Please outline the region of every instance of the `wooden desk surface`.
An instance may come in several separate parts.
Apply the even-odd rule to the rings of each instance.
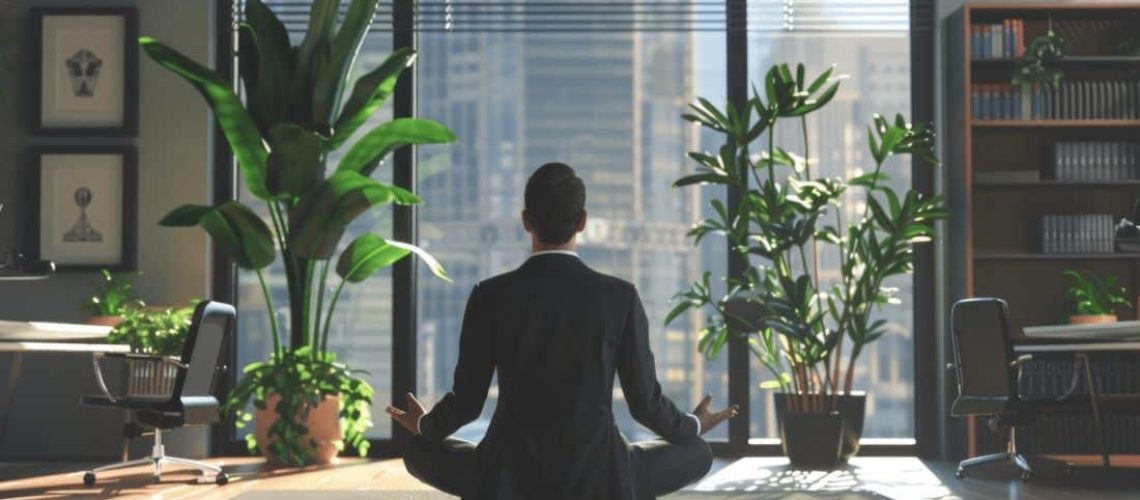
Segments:
[[[1140,341],[1111,341],[1096,340],[1085,342],[1076,341],[1070,342],[1018,344],[1014,344],[1014,351],[1020,353],[1045,352],[1111,352],[1140,351]]]

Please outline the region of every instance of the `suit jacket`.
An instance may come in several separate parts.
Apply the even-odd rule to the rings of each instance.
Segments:
[[[636,486],[628,441],[617,431],[612,412],[612,386],[617,374],[633,419],[674,444],[698,437],[696,420],[680,410],[661,392],[649,343],[647,318],[636,289],[631,283],[593,271],[573,255],[551,253],[532,256],[518,269],[480,282],[472,291],[464,315],[453,388],[420,422],[421,437],[440,441],[480,415],[494,371],[498,373],[499,400],[488,430],[477,450],[469,498],[618,499],[652,497],[652,493]]]

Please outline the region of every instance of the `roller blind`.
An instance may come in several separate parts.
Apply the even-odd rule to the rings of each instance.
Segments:
[[[456,0],[426,0],[415,3],[415,30],[425,32],[566,32],[619,31],[722,31],[726,29],[727,8],[724,0],[658,0],[602,1],[532,0],[498,1]],[[907,32],[910,21],[910,2],[906,0],[757,0],[748,2],[747,19],[749,31],[772,32]],[[303,33],[306,29],[311,0],[264,0],[282,19],[290,31]],[[372,24],[372,31],[392,31],[392,1],[382,1]],[[239,20],[244,0],[238,0]],[[346,0],[341,6],[341,17],[347,7]]]

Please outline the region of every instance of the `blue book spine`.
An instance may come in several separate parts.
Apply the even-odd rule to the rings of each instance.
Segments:
[[[1002,110],[1004,119],[1010,119],[1014,118],[1013,105],[1014,100],[1012,95],[1013,91],[1012,86],[1007,85],[1002,88]]]
[[[975,119],[979,119],[983,118],[982,111],[981,101],[980,96],[980,91],[977,87],[971,90],[971,103],[972,117]]]
[[[1031,111],[1031,119],[1041,119],[1041,93],[1039,85],[1034,85],[1032,90]]]
[[[1003,23],[1005,39],[1005,58],[1014,58],[1015,46],[1015,42],[1014,33],[1012,25],[1012,21],[1008,20]]]
[[[990,44],[991,46],[991,31],[987,25],[981,32],[981,49],[982,55],[981,59],[986,59],[990,57],[991,51]]]
[[[971,59],[976,60],[981,59],[981,38],[979,29],[975,26],[971,28]]]

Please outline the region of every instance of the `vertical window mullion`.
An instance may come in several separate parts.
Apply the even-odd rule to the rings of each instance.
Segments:
[[[738,108],[748,101],[747,16],[747,0],[726,0],[726,93],[729,105]],[[735,454],[744,454],[748,445],[750,421],[750,354],[746,339],[732,333],[728,348],[729,394],[730,404],[739,404],[740,414],[729,421],[729,448]],[[741,276],[749,269],[747,259],[727,245],[727,268],[729,276]],[[745,194],[742,190],[729,186],[726,192],[730,219],[736,217],[736,210]]]

